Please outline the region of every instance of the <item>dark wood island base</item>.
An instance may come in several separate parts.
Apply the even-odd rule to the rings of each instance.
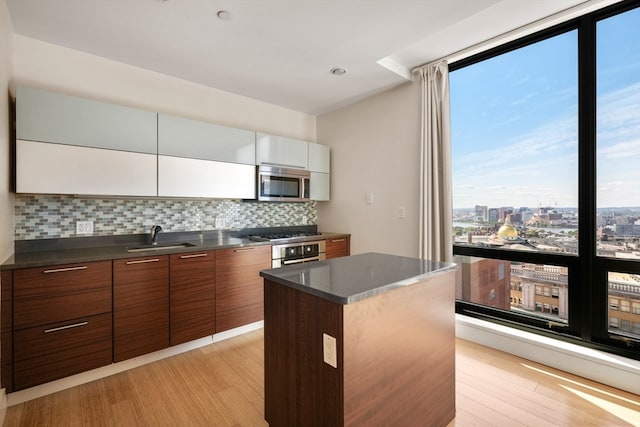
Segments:
[[[455,417],[455,351],[454,296],[455,265],[436,263],[439,268],[417,274],[400,271],[412,259],[378,254],[364,254],[356,256],[261,273],[265,280],[265,419],[272,426],[445,426]],[[363,271],[368,278],[376,277],[365,292],[356,285],[355,294],[337,292],[329,296],[323,292],[339,289],[341,280],[365,280],[354,269]],[[325,351],[331,352],[331,342],[325,344],[325,334],[335,339],[336,368],[325,362]],[[393,268],[400,277],[395,281],[394,271],[378,274],[379,269]],[[392,281],[382,286],[375,280]],[[293,280],[297,281],[296,287],[288,282]],[[384,260],[394,262],[385,266]]]

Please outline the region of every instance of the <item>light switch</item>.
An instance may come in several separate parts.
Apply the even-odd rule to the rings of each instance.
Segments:
[[[373,204],[374,200],[374,194],[372,193],[366,193],[366,204]]]

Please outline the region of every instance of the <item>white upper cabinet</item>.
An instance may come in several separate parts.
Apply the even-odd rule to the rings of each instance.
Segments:
[[[16,87],[16,139],[89,147],[154,154],[157,152],[157,113],[50,92],[24,87]]]
[[[255,132],[241,129],[234,128],[162,114],[158,114],[158,154],[169,156],[255,165]]]
[[[308,142],[260,133],[256,133],[256,165],[267,165],[287,168],[308,169]]]
[[[224,198],[237,199],[256,199],[256,178],[255,165],[248,165],[244,164],[185,158],[159,155],[158,160],[158,195],[162,197]]]
[[[256,199],[255,143],[255,132],[172,116],[158,114],[158,197],[190,197]]]
[[[315,143],[308,143],[308,160],[309,170],[315,172],[330,173],[330,150],[329,146],[324,145]]]
[[[318,201],[330,201],[330,174],[326,173],[318,172],[311,172],[310,179],[310,199]]]
[[[308,143],[308,162],[311,173],[310,180],[310,200],[325,201],[330,200],[330,150],[329,146],[315,143]]]
[[[16,192],[22,193],[102,195],[125,196],[157,196],[157,113],[23,87],[18,87],[16,91]]]
[[[114,196],[157,196],[157,156],[153,154],[140,153],[21,140],[16,141],[16,193],[97,195]]]

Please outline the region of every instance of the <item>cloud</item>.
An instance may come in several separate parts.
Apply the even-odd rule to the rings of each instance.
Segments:
[[[489,148],[478,147],[470,152],[459,154],[454,159],[454,207],[470,207],[476,204],[499,206],[509,205],[526,206],[549,203],[552,199],[561,206],[577,206],[578,180],[578,146],[577,109],[573,106],[571,114],[560,117],[510,140],[506,140],[502,146]],[[640,206],[640,82],[598,97],[597,109],[597,198],[599,207],[614,206]],[[528,97],[522,97],[523,103]]]

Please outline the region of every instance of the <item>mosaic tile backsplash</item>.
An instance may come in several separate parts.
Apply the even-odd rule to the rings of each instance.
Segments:
[[[86,198],[70,196],[35,195],[15,195],[15,240],[22,240],[76,237],[76,221],[93,221],[94,232],[92,236],[100,236],[148,233],[151,226],[155,224],[161,225],[164,231],[175,232],[212,230],[217,228],[232,229],[309,225],[317,224],[317,205],[315,201],[299,203],[271,203],[231,200],[120,199],[104,198]],[[219,222],[216,228],[216,218]]]

